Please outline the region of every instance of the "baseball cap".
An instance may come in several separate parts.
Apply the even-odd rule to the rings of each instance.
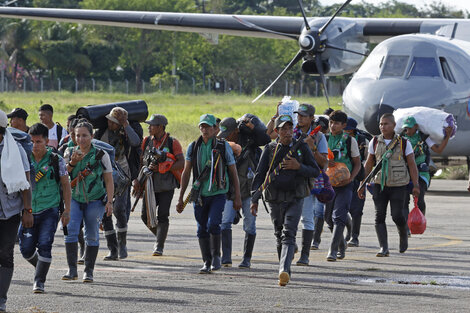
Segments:
[[[225,138],[236,129],[238,125],[236,120],[232,117],[227,117],[222,120],[219,125],[220,131],[218,134],[218,137]]]
[[[346,130],[356,130],[358,122],[357,124],[357,122],[354,118],[348,117],[347,122],[347,124],[345,128],[343,129]]]
[[[199,125],[198,123],[199,127],[201,124],[206,124],[212,127],[216,125],[216,119],[214,115],[210,114],[205,114],[201,115]]]
[[[165,126],[168,124],[168,120],[167,119],[164,115],[158,114],[152,114],[152,115],[149,120],[145,121],[147,124],[156,126],[157,125],[161,125]]]
[[[303,116],[313,116],[315,113],[315,109],[313,105],[309,104],[300,104],[300,105],[297,111],[293,112]]]
[[[289,115],[280,115],[280,116],[276,118],[275,123],[275,129],[283,127],[286,123],[291,123],[293,126],[293,120],[291,116]]]
[[[110,112],[110,113],[105,116],[108,119],[117,124],[120,124],[119,119],[118,121],[117,117],[119,113],[120,112],[127,116],[128,114],[128,112],[124,109],[120,107],[114,107]]]
[[[408,128],[410,128],[416,125],[417,124],[416,119],[412,116],[408,116],[405,120],[403,126],[403,127]]]
[[[7,116],[9,118],[17,117],[26,120],[28,116],[28,114],[24,109],[20,108],[16,108],[12,110]]]

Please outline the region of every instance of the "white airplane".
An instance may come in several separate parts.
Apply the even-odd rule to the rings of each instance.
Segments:
[[[381,114],[399,108],[422,106],[440,109],[453,114],[457,118],[458,130],[455,138],[449,142],[442,156],[470,156],[470,103],[470,72],[470,20],[456,19],[347,18],[336,17],[352,0],[347,0],[332,17],[307,18],[302,8],[303,17],[296,17],[150,12],[0,7],[0,17],[77,23],[199,33],[214,39],[218,34],[293,40],[298,40],[300,50],[276,79],[256,100],[272,87],[282,75],[301,60],[303,72],[321,77],[325,88],[325,75],[341,75],[357,71],[343,94],[343,108],[372,134],[378,134],[378,119]],[[379,43],[366,60],[368,43]]]

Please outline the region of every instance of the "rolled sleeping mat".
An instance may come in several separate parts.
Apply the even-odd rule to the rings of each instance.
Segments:
[[[148,106],[144,100],[134,100],[130,101],[120,102],[81,107],[77,110],[76,115],[80,117],[88,119],[92,124],[94,128],[103,128],[107,127],[107,120],[105,116],[115,107],[121,107],[125,109],[128,113],[128,118],[129,122],[133,121],[138,122],[143,122],[147,120],[148,114]]]

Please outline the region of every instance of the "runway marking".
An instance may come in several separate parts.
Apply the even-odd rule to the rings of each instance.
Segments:
[[[419,247],[408,248],[408,250],[423,250],[440,247],[444,247],[456,245],[463,243],[463,240],[459,239],[459,238],[447,235],[442,235],[436,234],[436,235],[432,237],[436,237],[450,240],[450,241],[442,243],[431,245]]]

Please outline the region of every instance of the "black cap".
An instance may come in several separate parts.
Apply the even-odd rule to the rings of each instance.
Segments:
[[[293,126],[293,120],[291,116],[289,115],[280,115],[280,116],[276,118],[275,123],[275,129],[283,127],[286,123],[291,123]]]
[[[49,104],[44,104],[40,106],[39,111],[51,111],[49,112],[53,113],[53,107]]]
[[[315,109],[313,105],[309,104],[300,104],[300,105],[297,111],[293,112],[303,116],[313,116],[315,113]]]
[[[16,108],[12,110],[11,113],[8,114],[7,117],[10,118],[16,117],[24,119],[26,121],[28,114],[24,109],[20,108]]]
[[[229,118],[225,118],[221,121],[219,126],[220,130],[217,136],[221,138],[225,138],[236,129],[238,125],[236,120],[232,117],[227,117]]]

